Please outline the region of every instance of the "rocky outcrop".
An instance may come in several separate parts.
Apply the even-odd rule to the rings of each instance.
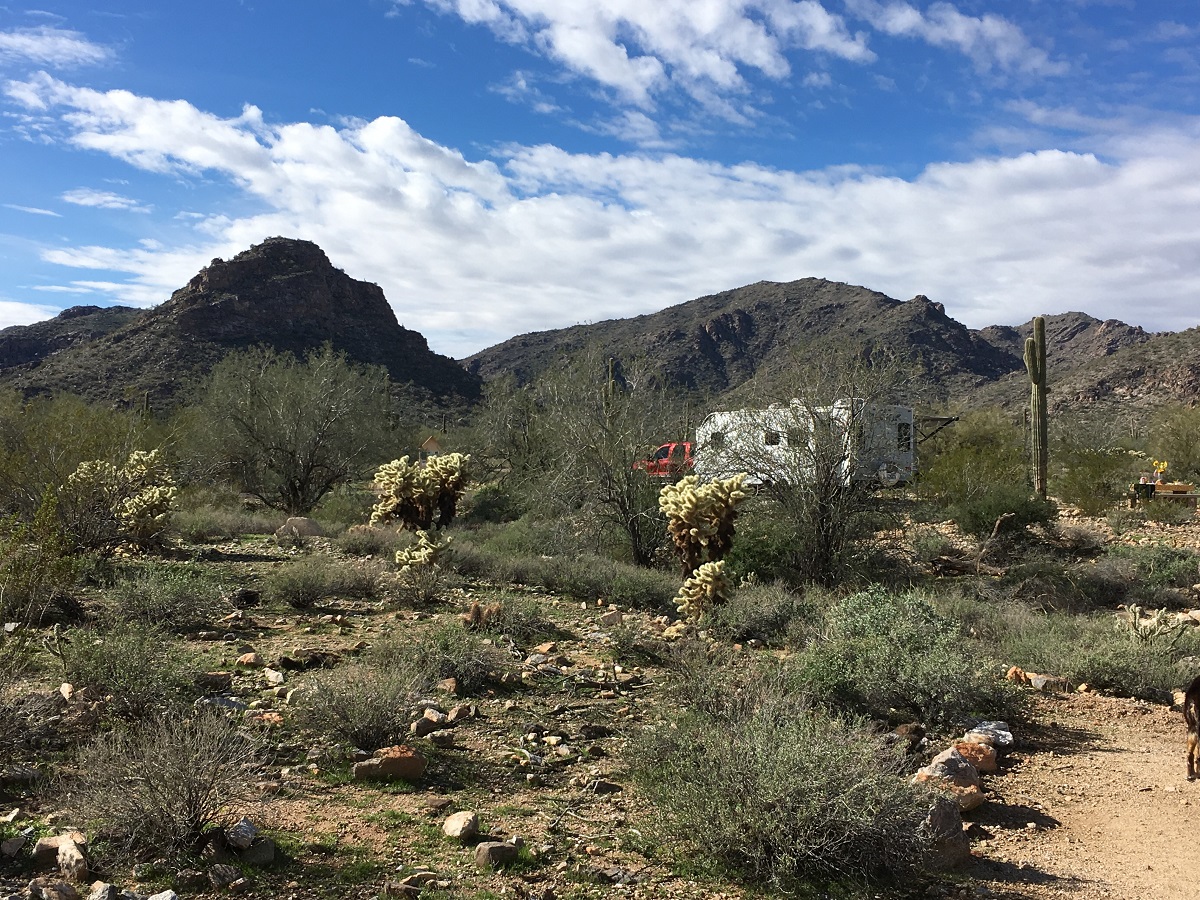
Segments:
[[[474,401],[480,395],[480,381],[451,359],[432,352],[423,336],[400,325],[379,286],[354,279],[333,266],[321,248],[309,241],[272,237],[227,261],[215,259],[161,305],[149,310],[119,313],[91,308],[64,314],[48,323],[0,331],[0,379],[31,393],[66,391],[104,402],[149,402],[159,407],[172,404],[229,352],[260,345],[302,356],[328,343],[356,363],[383,366],[396,383],[414,385],[438,400]]]

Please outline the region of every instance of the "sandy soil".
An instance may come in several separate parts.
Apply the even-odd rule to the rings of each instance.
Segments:
[[[1117,898],[1121,900],[1193,900],[1200,895],[1200,845],[1192,837],[1193,820],[1200,805],[1200,782],[1188,783],[1185,768],[1185,727],[1178,711],[1146,702],[1087,694],[1038,697],[1035,702],[1037,724],[1027,728],[999,774],[991,778],[992,801],[973,814],[973,820],[988,835],[972,844],[976,860],[967,872],[975,880],[966,893],[1007,898]]]

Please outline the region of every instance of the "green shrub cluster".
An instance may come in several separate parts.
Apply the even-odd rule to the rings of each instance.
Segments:
[[[104,630],[73,629],[58,646],[65,679],[77,688],[89,687],[110,698],[106,707],[117,716],[130,719],[150,718],[179,703],[184,697],[190,684],[189,664],[179,643],[153,625],[120,623]]]
[[[368,751],[402,742],[408,736],[413,704],[424,685],[425,677],[403,667],[357,664],[332,672],[322,673],[311,680],[303,693],[302,717],[304,724],[356,747]]]
[[[128,565],[119,569],[116,581],[104,594],[103,615],[109,621],[172,629],[180,629],[213,621],[223,609],[221,585],[197,567],[159,562],[137,565]]]
[[[879,719],[954,724],[976,715],[1006,715],[1015,699],[1010,687],[998,677],[1000,666],[985,647],[966,642],[958,622],[940,615],[924,597],[914,592],[894,593],[878,586],[845,597],[828,611],[821,639],[812,644],[797,659],[799,676],[809,692],[828,706]]]
[[[465,629],[458,623],[447,623],[436,627],[418,638],[387,638],[368,649],[364,661],[387,670],[403,673],[427,688],[442,679],[455,678],[459,694],[476,695],[508,668],[509,658],[505,652],[481,636]]]
[[[336,561],[319,555],[298,558],[288,562],[268,576],[263,585],[268,601],[285,603],[297,609],[306,609],[324,600],[335,597],[375,598],[379,590],[379,572],[367,566],[353,565]]]
[[[903,764],[895,749],[887,747],[876,731],[860,722],[830,715],[808,701],[785,671],[773,666],[729,668],[709,662],[683,675],[705,683],[682,686],[683,703],[664,725],[650,732],[634,757],[637,782],[654,803],[654,826],[666,843],[686,851],[690,860],[756,884],[768,884],[787,893],[816,882],[879,881],[906,875],[921,866],[924,850],[917,831],[928,809],[928,797],[900,776]]]

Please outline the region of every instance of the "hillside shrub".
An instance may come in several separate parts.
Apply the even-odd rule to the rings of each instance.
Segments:
[[[33,522],[27,523],[14,519],[0,521],[0,623],[16,623],[14,630],[0,630],[0,672],[22,666],[26,660],[28,645],[34,627],[52,619],[64,596],[74,586],[80,568],[79,561],[70,557],[57,526],[54,504],[52,499],[42,505]]]
[[[189,686],[189,663],[180,644],[158,628],[141,624],[121,623],[105,630],[73,629],[58,646],[65,680],[78,688],[89,687],[111,698],[107,708],[119,718],[144,719],[160,714],[182,700]]]
[[[923,596],[913,592],[895,593],[877,587],[845,597],[828,611],[822,639],[810,645],[797,658],[799,678],[813,696],[830,707],[887,721],[898,717],[928,723],[955,724],[973,715],[996,716],[1008,714],[1014,698],[1010,687],[1000,677],[999,666],[982,646],[967,645],[959,624],[939,614]]]
[[[352,565],[346,562],[340,562],[321,555],[311,555],[290,561],[271,573],[264,581],[264,588],[267,598],[272,602],[281,602],[298,609],[307,609],[329,598],[340,597],[371,599],[377,596],[380,586],[378,570],[366,565]]]
[[[343,741],[354,747],[370,751],[402,742],[408,735],[414,702],[423,686],[424,677],[412,671],[405,671],[399,668],[358,664],[318,675],[309,682],[303,694],[302,717],[305,725]]]
[[[705,622],[710,635],[735,644],[753,639],[761,641],[769,646],[779,646],[789,643],[789,636],[802,632],[814,622],[820,620],[820,612],[812,606],[804,593],[791,588],[783,582],[777,581],[766,584],[745,581],[734,590],[728,602],[713,609],[711,616]]]
[[[260,742],[234,721],[214,713],[196,713],[189,716],[169,716],[134,724],[100,736],[79,751],[76,769],[82,774],[70,782],[67,797],[69,811],[98,839],[91,842],[88,853],[111,864],[166,857],[175,859],[198,849],[208,828],[232,824],[256,806]]]
[[[1136,545],[1116,544],[1107,549],[1107,559],[1127,561],[1133,566],[1136,580],[1141,584],[1154,588],[1186,588],[1200,580],[1200,553],[1187,548],[1176,548],[1161,542],[1149,542]]]
[[[105,620],[169,629],[178,629],[214,621],[224,611],[221,585],[204,572],[192,567],[157,562],[119,569],[117,580],[104,594],[103,611]]]
[[[684,847],[689,859],[757,885],[767,884],[786,893],[815,882],[893,879],[919,868],[923,853],[917,830],[928,809],[928,796],[902,778],[903,760],[873,730],[858,722],[832,716],[812,704],[777,666],[713,670],[709,664],[702,676],[710,685],[683,689],[682,696],[707,695],[705,705],[686,705],[669,714],[669,721],[649,732],[631,758],[637,782],[653,805],[654,821],[649,824],[669,846]]]
[[[509,664],[509,656],[492,643],[467,630],[459,622],[449,622],[432,629],[418,638],[387,638],[370,647],[364,657],[364,662],[416,679],[427,688],[446,678],[456,678],[458,693],[470,696],[479,693],[496,677],[504,673]]]
[[[483,601],[492,610],[486,621],[478,625],[478,630],[485,633],[506,636],[523,647],[551,637],[558,631],[555,625],[546,615],[541,604],[533,597],[510,590],[500,590],[487,596]]]
[[[365,525],[356,525],[337,536],[332,543],[337,550],[350,556],[387,558],[393,558],[398,546],[402,541],[400,536],[394,529]]]

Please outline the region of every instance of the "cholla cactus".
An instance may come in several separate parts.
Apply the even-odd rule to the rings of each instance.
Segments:
[[[446,527],[456,515],[457,504],[466,486],[466,467],[470,457],[459,452],[432,457],[424,463],[411,462],[408,455],[381,466],[375,476],[375,485],[381,496],[373,508],[370,521],[373,525],[398,519],[401,528],[423,531],[433,527],[436,512],[438,527]]]
[[[417,531],[415,542],[407,548],[397,551],[395,559],[398,566],[400,583],[403,591],[412,601],[427,602],[435,597],[444,579],[442,563],[449,553],[450,537],[434,542],[427,531]]]
[[[728,479],[700,484],[697,475],[684,476],[678,483],[665,485],[660,491],[659,507],[668,516],[668,529],[682,563],[684,579],[690,577],[703,563],[722,559],[731,547],[737,508],[746,495],[742,488],[747,474],[742,473]]]
[[[105,461],[89,461],[81,463],[68,479],[60,493],[59,508],[63,516],[65,530],[80,549],[111,549],[122,544],[146,547],[159,543],[166,529],[176,498],[175,485],[158,451],[133,451],[123,466],[119,467]]]
[[[724,561],[703,563],[684,583],[675,598],[678,611],[683,617],[698,621],[716,606],[726,602],[731,588],[729,580],[724,573]]]
[[[1174,643],[1185,629],[1185,625],[1165,608],[1149,613],[1139,604],[1130,604],[1125,610],[1123,616],[1118,615],[1114,628],[1118,631],[1126,633],[1133,639],[1145,642],[1149,642],[1162,638],[1169,639],[1169,643]]]

